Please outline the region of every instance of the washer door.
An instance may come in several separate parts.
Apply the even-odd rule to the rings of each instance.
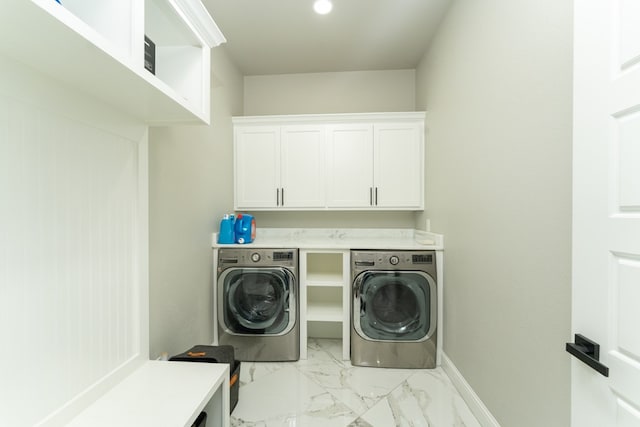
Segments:
[[[353,322],[355,330],[362,338],[374,341],[392,341],[417,342],[429,339],[434,333],[436,329],[436,312],[437,302],[435,281],[427,273],[416,271],[365,271],[355,278],[353,286]]]
[[[295,323],[295,278],[289,270],[279,267],[268,268],[232,268],[224,271],[218,279],[219,293],[218,297],[219,305],[219,319],[228,333],[239,335],[283,335],[290,331]]]

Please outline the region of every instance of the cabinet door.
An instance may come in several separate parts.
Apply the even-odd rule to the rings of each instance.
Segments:
[[[281,131],[281,173],[280,206],[287,208],[302,208],[325,207],[324,176],[324,127],[320,125],[299,125],[297,126],[282,126]]]
[[[279,200],[278,192],[280,187],[279,173],[280,167],[280,157],[279,152],[280,130],[279,126],[249,126],[245,127],[237,127],[235,131],[234,157],[235,169],[235,209],[264,208],[276,208]]]
[[[423,125],[418,123],[374,124],[374,204],[380,208],[423,208]]]
[[[338,208],[359,208],[372,206],[373,178],[373,126],[369,124],[345,124],[327,126],[327,206]]]

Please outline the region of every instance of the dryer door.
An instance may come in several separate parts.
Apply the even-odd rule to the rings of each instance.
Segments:
[[[353,288],[353,322],[355,330],[362,338],[375,341],[418,342],[429,339],[435,332],[437,303],[435,281],[427,273],[416,271],[365,271],[355,278]]]
[[[296,319],[295,277],[288,269],[280,267],[270,267],[268,268],[232,268],[224,271],[218,279],[218,313],[221,324],[228,333],[238,335],[283,335],[290,331],[294,326]]]

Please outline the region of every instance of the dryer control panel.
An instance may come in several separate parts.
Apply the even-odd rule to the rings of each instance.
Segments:
[[[357,271],[372,270],[429,270],[435,267],[435,251],[389,251],[367,250],[353,250],[351,253],[352,272]]]

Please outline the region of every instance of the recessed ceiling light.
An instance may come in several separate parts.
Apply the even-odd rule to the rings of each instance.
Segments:
[[[316,0],[313,5],[315,12],[322,15],[327,14],[331,11],[333,6],[330,0]]]

